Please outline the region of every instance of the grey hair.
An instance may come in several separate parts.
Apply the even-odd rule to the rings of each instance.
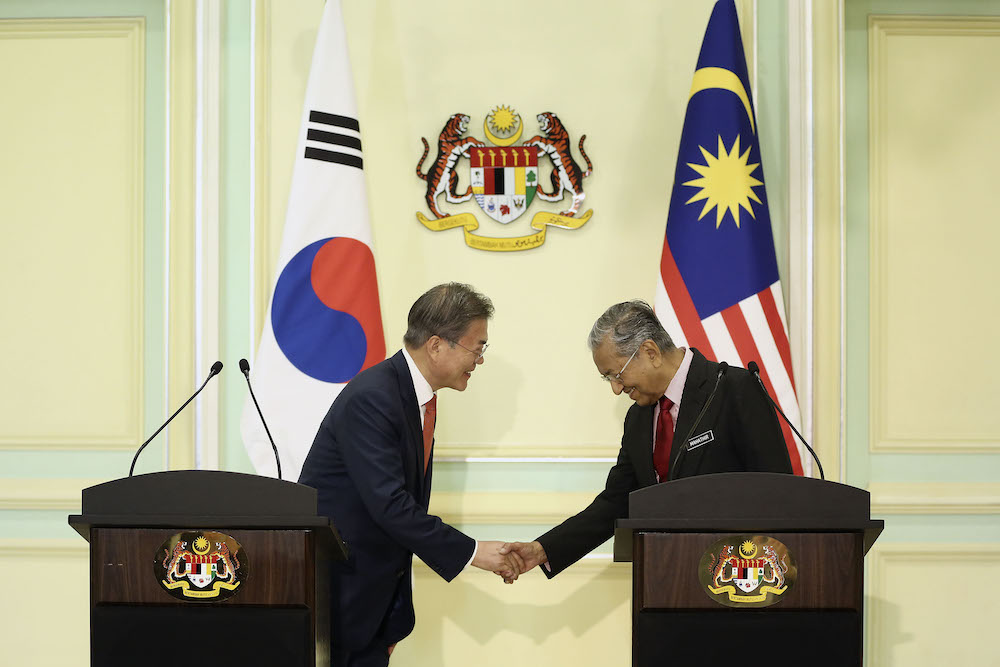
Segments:
[[[651,306],[642,300],[632,300],[612,305],[595,322],[588,337],[588,345],[593,353],[605,340],[609,340],[614,346],[616,353],[620,356],[629,356],[646,340],[652,340],[663,353],[675,348],[673,341],[660,322]]]
[[[411,307],[408,316],[408,327],[403,339],[406,347],[415,348],[422,346],[431,336],[435,335],[454,344],[464,335],[473,321],[481,319],[489,319],[493,316],[494,308],[490,299],[479,293],[470,285],[454,282],[435,286],[419,297]]]

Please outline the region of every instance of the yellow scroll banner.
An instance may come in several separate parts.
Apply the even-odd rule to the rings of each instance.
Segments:
[[[506,252],[532,249],[541,246],[545,241],[547,225],[571,230],[580,228],[592,217],[592,208],[578,218],[546,212],[536,213],[531,222],[531,228],[539,231],[533,234],[517,237],[488,237],[471,233],[478,228],[479,222],[472,213],[463,213],[437,219],[427,219],[420,211],[416,214],[419,222],[432,231],[438,232],[463,226],[466,245],[481,250]]]
[[[214,582],[212,590],[201,591],[191,590],[189,582],[184,580],[180,580],[175,582],[169,582],[161,579],[161,583],[167,588],[172,590],[180,587],[184,596],[192,598],[213,598],[219,596],[221,587],[227,590],[235,590],[242,582],[237,581],[236,583],[232,584],[218,580]]]
[[[709,584],[708,589],[714,594],[727,593],[730,601],[737,603],[753,603],[764,602],[767,598],[768,593],[773,593],[777,596],[783,594],[787,589],[787,585],[780,588],[769,586],[762,586],[759,595],[750,596],[737,593],[736,587],[729,585],[718,588],[714,588]]]

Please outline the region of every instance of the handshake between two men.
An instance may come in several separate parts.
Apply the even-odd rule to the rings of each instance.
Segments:
[[[480,541],[477,546],[477,550],[472,565],[494,573],[501,577],[507,585],[513,583],[519,576],[538,566],[548,561],[544,549],[538,541],[524,542]]]

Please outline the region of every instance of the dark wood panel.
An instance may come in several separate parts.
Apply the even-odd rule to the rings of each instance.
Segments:
[[[219,530],[230,535],[240,543],[249,562],[249,575],[236,595],[224,601],[204,604],[241,605],[297,606],[314,607],[316,599],[314,545],[315,536],[308,530]],[[162,589],[154,574],[154,561],[160,545],[181,529],[136,529],[94,528],[91,537],[92,604],[190,604],[175,599]]]
[[[861,533],[765,533],[786,545],[798,565],[797,580],[779,602],[767,609],[837,609],[861,611],[863,591],[863,546]],[[724,609],[703,590],[698,575],[699,562],[706,549],[725,535],[717,533],[639,533],[634,538],[634,612],[657,609]]]

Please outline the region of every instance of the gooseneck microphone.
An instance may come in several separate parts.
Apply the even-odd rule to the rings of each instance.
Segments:
[[[205,387],[212,378],[220,373],[223,368],[222,361],[216,361],[212,366],[209,374],[204,382],[193,395],[178,408],[137,450],[131,464],[129,472],[129,477],[133,476],[134,468],[137,460],[140,454],[147,445],[195,398]]]
[[[241,371],[245,377],[247,382],[250,395],[257,410],[274,453],[277,466],[278,480],[282,479],[280,460],[277,448],[269,430],[251,386],[249,375],[249,363],[245,358],[239,360],[239,366]]]
[[[821,479],[825,480],[824,470],[816,453],[806,440],[787,417],[775,400],[771,396],[763,382],[760,376],[758,364],[754,361],[750,361],[747,367],[748,371],[753,374],[767,399],[777,411],[810,453],[817,465],[820,473]]]
[[[680,466],[681,461],[691,448],[690,443],[690,439],[713,400],[720,385],[721,380],[723,376],[729,368],[727,362],[723,361],[719,365],[715,384],[705,404],[685,437],[682,441],[683,445],[676,458],[670,467],[670,472],[668,476],[668,482],[676,479]]]

